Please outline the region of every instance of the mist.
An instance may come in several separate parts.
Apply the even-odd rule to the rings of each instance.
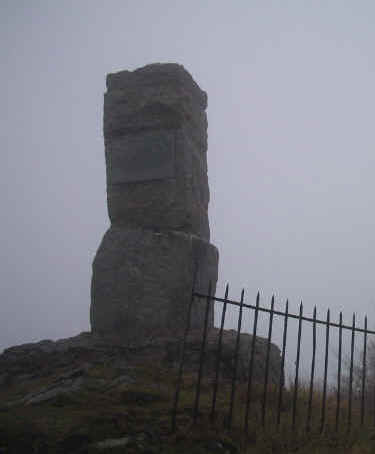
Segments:
[[[297,2],[253,1],[159,2],[133,1],[2,1],[0,7],[1,70],[0,143],[2,152],[1,179],[0,350],[16,344],[71,336],[89,330],[91,263],[109,222],[106,207],[105,169],[102,127],[102,110],[106,74],[124,69],[132,70],[153,62],[176,62],[184,65],[208,96],[208,171],[211,197],[209,209],[212,242],[220,252],[218,295],[222,295],[228,281],[232,298],[237,300],[244,287],[246,301],[253,304],[258,290],[265,305],[275,294],[275,307],[282,310],[288,297],[291,312],[297,313],[302,300],[305,314],[311,315],[315,304],[322,319],[330,307],[332,320],[337,320],[341,310],[347,324],[355,311],[360,324],[368,313],[370,328],[374,328],[374,209],[374,82],[375,3],[368,1]],[[281,325],[274,330],[273,341],[281,345]],[[236,327],[234,311],[226,327]],[[244,331],[251,331],[251,318],[244,323]]]

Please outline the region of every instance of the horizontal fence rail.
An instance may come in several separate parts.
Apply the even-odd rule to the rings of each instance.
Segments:
[[[340,311],[338,323],[332,321],[330,310],[327,311],[325,319],[318,319],[316,305],[311,318],[306,315],[301,301],[298,314],[289,313],[289,301],[285,302],[285,311],[274,309],[275,301],[273,295],[269,308],[260,305],[260,296],[258,291],[254,304],[245,303],[244,290],[242,290],[240,301],[229,299],[229,285],[226,286],[223,299],[213,295],[211,282],[207,294],[194,291],[187,311],[187,322],[180,350],[180,360],[172,412],[172,431],[176,430],[178,407],[181,394],[189,333],[191,329],[192,304],[205,304],[202,328],[199,361],[195,384],[194,403],[192,410],[193,423],[196,423],[201,414],[200,407],[204,375],[209,322],[210,307],[216,303],[222,303],[222,307],[216,347],[216,356],[212,378],[209,382],[209,390],[212,394],[208,411],[209,421],[214,424],[219,412],[227,414],[223,420],[227,429],[231,429],[236,408],[242,420],[241,426],[245,433],[272,425],[280,430],[281,425],[281,415],[288,403],[290,408],[289,425],[292,430],[303,427],[306,432],[313,431],[313,420],[315,420],[315,431],[322,433],[327,426],[327,410],[332,413],[330,424],[334,419],[333,430],[339,431],[343,426],[348,433],[353,426],[353,400],[359,401],[359,423],[362,427],[370,421],[370,425],[375,426],[375,384],[373,379],[369,390],[368,363],[368,336],[375,335],[375,331],[369,330],[366,315],[363,327],[357,326],[354,313],[351,325],[343,325],[343,317]],[[232,359],[232,372],[222,401],[225,408],[220,408],[218,396],[224,381],[221,375],[223,352],[223,332],[229,307],[238,307],[238,315]],[[248,326],[247,332],[252,335],[249,346],[246,382],[241,396],[236,399],[239,385],[238,368],[240,353],[241,336],[244,325],[244,310],[251,310],[254,316],[252,326]],[[268,314],[268,324],[264,365],[264,374],[262,382],[255,383],[254,372],[260,313]],[[280,348],[280,367],[277,383],[269,384],[271,344],[275,315],[282,318],[282,344]],[[295,345],[294,378],[289,390],[285,384],[285,369],[287,346],[288,322],[291,318],[299,322]],[[307,389],[301,390],[301,378],[300,361],[302,356],[301,345],[303,322],[307,322],[312,329],[311,356]],[[324,326],[324,365],[322,386],[317,390],[316,381],[317,325]],[[328,371],[332,333],[332,328],[338,329],[337,357],[335,361],[336,374],[334,391],[328,392]],[[343,330],[350,332],[350,349],[349,378],[343,376]],[[362,352],[360,365],[355,364],[354,357],[356,335],[362,337],[361,348]],[[256,427],[251,427],[250,416],[255,414],[255,406],[259,411]],[[270,405],[268,401],[273,386],[276,401]],[[354,374],[361,384],[353,390]],[[302,400],[304,405],[302,416],[299,406]],[[255,398],[256,391],[259,403]],[[329,398],[329,409],[327,404]]]
[[[355,327],[353,331],[360,332],[375,335],[375,331],[370,330],[358,327]],[[236,301],[227,299],[225,303],[235,306],[240,306],[240,303]],[[212,296],[210,301],[219,302],[225,302],[225,299],[214,296]],[[193,296],[199,298],[205,298],[208,296],[194,291]],[[243,303],[243,308],[256,309],[256,305],[247,304]],[[270,313],[271,309],[263,307],[258,307],[258,311]],[[327,320],[322,320],[316,319],[315,322],[318,324],[327,325]],[[284,316],[285,312],[274,310],[271,311],[276,315]],[[303,316],[302,319],[304,321],[314,322],[314,318]],[[299,319],[299,315],[289,313],[288,316],[290,318]],[[329,325],[335,327],[340,328],[340,324],[333,322],[329,322]],[[351,330],[354,328],[348,325],[342,325],[341,328]]]

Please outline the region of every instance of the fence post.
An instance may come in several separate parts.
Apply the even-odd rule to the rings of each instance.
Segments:
[[[325,422],[326,401],[327,379],[328,366],[329,344],[329,340],[330,318],[330,311],[329,308],[327,312],[326,327],[326,331],[325,354],[324,376],[323,387],[322,409],[321,418],[321,422],[320,433],[322,433],[324,428]]]
[[[216,402],[218,385],[220,366],[221,357],[222,349],[222,339],[224,326],[228,299],[229,286],[227,283],[226,287],[222,313],[221,322],[219,334],[218,346],[216,362],[215,375],[213,395],[211,411],[210,419],[212,423],[215,418]]]
[[[296,412],[298,392],[299,373],[300,353],[301,334],[302,328],[302,321],[303,307],[302,302],[300,303],[299,316],[298,330],[297,345],[296,361],[295,376],[294,391],[293,402],[293,408],[292,425],[293,431],[295,428],[296,416]]]
[[[200,354],[200,360],[196,391],[193,418],[195,424],[198,416],[199,405],[201,386],[201,380],[203,372],[203,366],[205,354],[206,341],[207,337],[208,319],[211,296],[212,286],[210,281],[209,283],[207,299],[206,300],[206,306],[204,322],[203,335]]]
[[[287,299],[284,317],[283,339],[282,352],[281,363],[280,367],[279,388],[278,403],[277,424],[278,428],[280,425],[281,417],[282,395],[283,389],[285,382],[285,373],[284,369],[285,365],[285,360],[286,342],[287,336],[288,314],[288,301]]]
[[[255,351],[255,347],[257,328],[259,308],[260,295],[258,291],[256,299],[256,305],[254,315],[253,331],[251,345],[251,350],[249,362],[248,376],[247,399],[246,403],[245,420],[245,433],[248,434],[248,422],[250,406],[252,387],[253,368]]]
[[[236,342],[234,356],[234,362],[232,382],[231,393],[230,405],[228,421],[228,428],[231,428],[233,412],[234,403],[235,395],[235,389],[237,372],[240,341],[240,334],[242,322],[242,318],[244,298],[244,290],[242,290],[241,295],[238,322]]]
[[[173,433],[176,429],[176,419],[177,409],[180,392],[182,378],[184,361],[185,357],[185,352],[187,336],[190,329],[190,324],[192,305],[194,300],[194,296],[195,278],[194,280],[192,290],[191,300],[190,301],[188,307],[186,323],[180,354],[180,359],[179,368],[174,401],[172,412],[172,423],[171,427]]]
[[[353,370],[354,349],[355,339],[355,315],[353,312],[352,328],[351,349],[350,369],[349,388],[348,419],[347,431],[350,432],[351,427],[352,407],[352,392]]]
[[[366,371],[366,365],[367,343],[367,316],[365,316],[364,327],[364,340],[363,353],[362,374],[362,380],[361,401],[361,425],[362,427],[364,423],[365,407],[365,393]]]
[[[269,363],[270,349],[272,333],[272,329],[274,310],[274,296],[272,296],[271,305],[269,324],[269,329],[268,333],[267,346],[266,358],[265,371],[264,388],[263,392],[262,411],[262,425],[264,428],[265,424],[265,416],[267,396],[268,381],[269,367]]]
[[[313,317],[313,347],[310,378],[309,395],[308,407],[306,427],[307,432],[309,432],[311,427],[312,404],[313,392],[314,377],[315,369],[316,345],[316,315],[317,313],[316,306],[314,306]]]
[[[336,413],[336,417],[335,430],[337,433],[338,429],[340,412],[341,388],[341,372],[342,350],[342,312],[340,312],[339,325],[339,341],[338,362],[337,383],[337,396]]]

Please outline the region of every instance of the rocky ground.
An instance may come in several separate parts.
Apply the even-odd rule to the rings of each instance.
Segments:
[[[230,453],[237,452],[237,447],[230,438],[214,433],[202,438],[188,435],[191,416],[202,334],[192,332],[187,341],[184,387],[187,393],[183,394],[178,416],[179,432],[171,433],[171,412],[180,353],[180,339],[160,338],[140,347],[125,347],[113,339],[103,339],[87,333],[54,342],[49,340],[9,348],[0,355],[0,453],[42,453],[147,452],[151,453],[172,452],[192,452],[200,446],[206,452]],[[223,343],[222,380],[229,379],[233,372],[233,353],[236,336],[234,331],[225,331]],[[216,354],[218,332],[214,328],[208,336],[205,375],[212,378]],[[242,335],[238,369],[239,381],[246,378],[250,336]],[[262,377],[264,366],[265,340],[259,338],[256,351],[258,365],[255,369],[255,377]],[[272,346],[271,380],[279,380],[279,352],[276,346]],[[212,384],[202,384],[212,390]]]
[[[291,405],[292,390],[284,389],[283,419],[286,423],[277,431],[274,422],[277,403],[277,388],[280,372],[280,352],[276,346],[271,346],[270,388],[268,393],[267,432],[262,432],[259,414],[263,390],[264,364],[266,340],[258,338],[255,360],[253,398],[248,437],[243,437],[243,421],[247,382],[247,362],[251,336],[241,335],[238,379],[232,429],[226,430],[233,365],[233,353],[237,333],[227,330],[224,335],[220,383],[217,404],[217,417],[214,424],[210,424],[208,417],[212,401],[213,375],[217,344],[217,330],[213,329],[207,338],[207,352],[202,383],[198,424],[193,425],[192,421],[201,339],[201,333],[191,333],[187,340],[186,359],[177,416],[177,431],[171,432],[171,411],[175,392],[180,350],[180,341],[171,337],[159,338],[141,347],[123,346],[114,339],[102,339],[87,333],[54,342],[46,341],[9,348],[0,355],[0,454],[94,454],[102,453],[167,454],[171,453],[191,454],[259,454],[297,452],[301,454],[334,453],[369,454],[375,452],[375,434],[370,430],[361,431],[356,427],[349,436],[328,431],[323,434],[306,434],[298,425],[294,431],[290,431]],[[321,396],[316,397],[317,422],[319,423]],[[303,397],[298,411],[301,415],[305,410]]]

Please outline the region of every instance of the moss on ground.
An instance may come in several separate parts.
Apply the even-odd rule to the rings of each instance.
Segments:
[[[140,365],[132,367],[132,379],[112,386],[104,386],[119,377],[120,372],[107,364],[98,364],[88,370],[85,377],[86,385],[76,392],[58,395],[49,400],[31,405],[7,405],[28,393],[40,390],[55,379],[54,375],[3,388],[0,394],[0,453],[71,454],[113,453],[186,454],[218,454],[253,453],[270,454],[296,452],[301,454],[326,453],[370,454],[375,452],[375,432],[371,430],[360,430],[356,426],[348,436],[344,430],[337,435],[332,428],[332,411],[328,412],[328,427],[321,436],[315,426],[319,421],[319,396],[315,398],[314,429],[309,435],[305,430],[303,416],[306,409],[302,403],[298,408],[298,422],[295,430],[290,429],[291,406],[290,401],[292,393],[285,392],[281,426],[278,430],[275,424],[277,401],[276,388],[270,388],[268,395],[268,409],[266,415],[267,431],[261,431],[261,407],[262,387],[255,386],[249,421],[249,435],[245,437],[242,429],[244,420],[246,392],[246,385],[238,385],[237,390],[231,432],[224,429],[228,422],[230,382],[221,383],[218,395],[215,425],[210,423],[209,414],[212,398],[212,381],[203,381],[200,402],[200,411],[197,424],[192,424],[193,405],[195,396],[195,375],[184,375],[177,416],[177,431],[171,434],[171,410],[175,389],[176,370],[162,367]],[[94,444],[109,439],[122,439],[124,445],[98,450]],[[56,376],[64,371],[58,370]]]

